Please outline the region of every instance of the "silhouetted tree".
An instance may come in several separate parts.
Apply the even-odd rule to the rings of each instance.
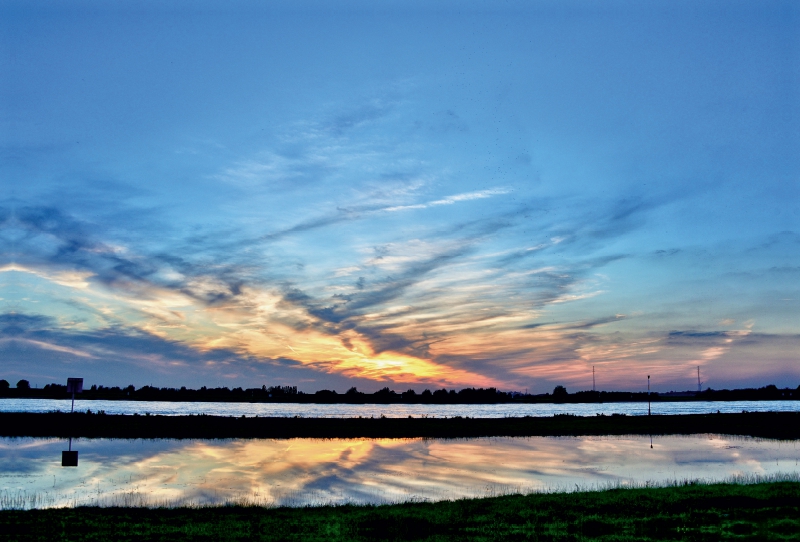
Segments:
[[[380,390],[374,393],[373,397],[376,402],[385,403],[389,403],[394,402],[397,398],[396,392],[387,387],[385,387]]]
[[[3,379],[1,380],[0,381],[0,391],[4,391],[9,389],[10,387],[10,385],[8,381],[4,379]]]
[[[30,385],[28,381],[24,379],[22,379],[17,382],[16,387],[17,389],[24,390],[28,390],[30,389]]]
[[[553,397],[555,401],[560,401],[566,400],[568,393],[564,386],[559,385],[554,388],[553,393]]]

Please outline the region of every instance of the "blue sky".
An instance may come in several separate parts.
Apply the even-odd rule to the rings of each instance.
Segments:
[[[697,365],[711,388],[800,384],[800,117],[800,10],[795,2],[769,2],[351,2],[235,2],[3,3],[0,69],[0,299],[0,378],[43,384],[78,375],[96,383],[208,386],[298,385],[303,390],[487,386],[544,392],[561,383],[571,390],[590,388],[593,365],[602,389],[640,389],[650,373],[657,391],[695,387]]]

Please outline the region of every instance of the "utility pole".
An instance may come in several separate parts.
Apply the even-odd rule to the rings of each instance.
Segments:
[[[596,391],[595,380],[595,366],[593,366],[593,386],[592,391],[594,392]]]
[[[648,402],[648,416],[652,415],[651,414],[651,409],[650,390],[650,375],[648,375],[647,378]]]
[[[701,389],[700,372],[700,366],[697,366],[697,372],[698,390],[698,394],[701,393]]]

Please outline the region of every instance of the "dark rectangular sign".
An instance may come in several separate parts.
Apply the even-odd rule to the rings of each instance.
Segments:
[[[78,451],[62,451],[62,467],[78,467]]]
[[[68,378],[67,383],[67,393],[82,393],[83,385],[83,378]]]

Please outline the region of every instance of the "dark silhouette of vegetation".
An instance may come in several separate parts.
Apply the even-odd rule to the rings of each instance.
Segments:
[[[0,380],[0,392],[5,391],[9,389],[10,385],[8,381],[4,379]]]
[[[556,386],[552,394],[548,393],[535,395],[501,391],[494,388],[465,388],[457,391],[442,389],[432,391],[427,389],[420,393],[410,390],[399,393],[386,387],[374,393],[364,393],[353,387],[343,393],[338,393],[334,390],[320,390],[314,393],[299,392],[296,386],[265,386],[244,389],[240,387],[230,389],[226,387],[193,389],[146,386],[138,388],[132,385],[123,388],[93,385],[81,393],[80,400],[110,400],[226,402],[362,404],[481,404],[514,403],[583,403],[648,402],[648,392],[627,392],[581,391],[569,394],[564,386]],[[796,389],[779,389],[774,384],[756,389],[718,390],[706,389],[702,393],[688,392],[665,394],[654,392],[649,395],[651,402],[708,400],[714,401],[757,400],[800,400],[800,386]],[[65,385],[53,383],[40,388],[31,388],[27,380],[19,380],[16,389],[0,384],[0,398],[37,398],[62,399],[70,397]]]
[[[374,393],[363,393],[352,387],[346,393],[340,394],[333,390],[322,389],[314,393],[304,393],[297,390],[296,386],[276,386],[244,389],[240,387],[230,389],[226,387],[193,389],[181,388],[161,388],[146,386],[137,389],[132,385],[122,388],[93,385],[81,393],[80,400],[102,399],[107,400],[230,402],[289,403],[339,403],[362,404],[373,403],[384,404],[395,403],[462,404],[507,402],[512,399],[512,395],[492,388],[484,389],[466,388],[459,391],[441,389],[434,392],[427,390],[418,395],[414,390],[398,393],[386,387]],[[70,397],[64,385],[52,383],[41,389],[0,389],[0,397],[35,398],[60,399]]]
[[[182,416],[140,415],[109,415],[89,412],[68,413],[0,413],[0,436],[13,437],[166,438],[456,438],[502,436],[538,436],[703,434],[710,433],[786,439],[800,439],[800,412],[767,412],[720,414],[632,416],[617,415],[578,416],[561,414],[549,417],[469,418],[458,416],[451,418],[344,418],[232,417],[197,415]]]
[[[54,542],[129,541],[149,540],[284,541],[479,541],[535,540],[542,542],[566,541],[743,540],[795,540],[800,530],[800,482],[778,482],[747,485],[729,484],[687,484],[661,488],[614,489],[607,491],[518,495],[428,503],[410,503],[380,506],[331,506],[296,508],[265,508],[253,506],[230,506],[183,508],[61,508],[25,511],[0,511],[0,540],[45,540]]]

